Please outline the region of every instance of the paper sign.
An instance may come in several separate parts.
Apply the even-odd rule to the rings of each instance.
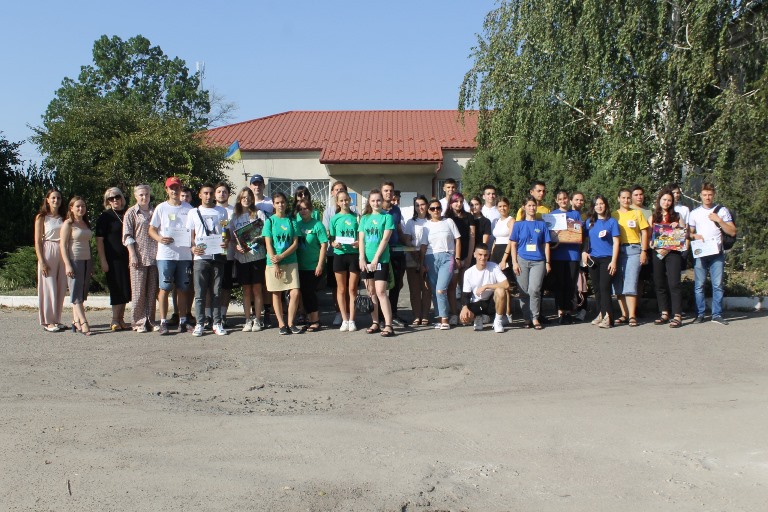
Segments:
[[[719,254],[720,252],[719,246],[716,239],[710,239],[706,240],[691,240],[691,248],[694,258],[699,258],[707,256]]]
[[[559,231],[568,229],[567,228],[566,214],[553,214],[550,213],[542,215],[542,219],[547,225],[549,230]]]

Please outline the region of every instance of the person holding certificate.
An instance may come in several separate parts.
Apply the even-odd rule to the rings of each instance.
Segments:
[[[339,189],[333,197],[335,204],[335,213],[329,220],[328,229],[334,256],[327,260],[333,264],[333,271],[336,283],[336,297],[341,318],[340,332],[353,332],[357,330],[355,322],[355,303],[358,293],[358,287],[360,276],[360,268],[358,263],[359,253],[359,242],[357,237],[358,225],[357,215],[351,211],[351,199],[347,191]]]
[[[168,199],[156,207],[150,221],[149,234],[151,238],[158,242],[156,258],[159,277],[159,290],[158,297],[161,321],[159,331],[159,335],[167,335],[169,331],[166,319],[168,311],[168,299],[175,286],[178,295],[179,323],[179,332],[193,332],[193,326],[187,322],[190,311],[189,288],[191,282],[192,264],[191,239],[187,224],[187,217],[192,208],[190,204],[181,200],[181,182],[178,177],[172,176],[165,181],[165,189]]]
[[[559,324],[564,325],[573,323],[574,300],[577,280],[579,276],[579,270],[580,250],[582,241],[580,236],[578,242],[564,241],[559,240],[552,248],[552,265],[554,290]],[[571,209],[569,194],[564,189],[556,192],[556,200],[558,208],[551,213],[566,218],[566,228],[560,231],[561,234],[567,232],[569,224],[572,229],[579,227],[577,233],[581,232],[582,221],[580,212]],[[573,221],[568,224],[567,220]]]
[[[658,193],[653,213],[648,219],[653,228],[653,233],[651,247],[653,251],[652,263],[655,289],[660,316],[653,324],[662,325],[668,322],[671,328],[679,328],[682,324],[682,308],[681,277],[682,254],[687,248],[686,233],[687,229],[681,216],[674,208],[674,195],[670,189],[663,189]],[[670,308],[672,315],[670,320]]]
[[[235,268],[238,282],[243,286],[243,301],[245,320],[242,332],[260,332],[264,327],[263,321],[260,317],[263,305],[262,290],[265,278],[266,258],[266,250],[262,236],[262,232],[266,217],[263,211],[256,208],[254,194],[250,188],[244,187],[239,192],[229,225],[232,233],[232,242],[235,246]],[[256,316],[251,316],[254,310]]]
[[[615,326],[627,322],[630,327],[636,327],[638,323],[636,318],[638,299],[638,281],[642,264],[646,264],[649,241],[648,233],[649,227],[647,219],[639,209],[631,209],[632,203],[632,192],[626,188],[622,188],[619,193],[619,208],[611,215],[619,222],[620,234],[620,246],[619,265],[613,281],[614,292],[617,296],[621,311],[621,316],[614,321]]]

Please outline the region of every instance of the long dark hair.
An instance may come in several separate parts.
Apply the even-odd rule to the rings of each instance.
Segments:
[[[456,219],[457,218],[462,218],[468,213],[465,212],[463,207],[464,197],[460,192],[455,192],[451,196],[447,202],[446,209],[444,216],[446,218]],[[458,215],[451,206],[455,202],[459,202],[462,206],[461,210],[462,214]]]
[[[423,201],[429,205],[429,201],[423,194],[414,198],[413,203],[413,214],[412,219],[415,220],[419,218],[418,210],[417,205],[417,201]],[[425,218],[429,217],[428,216],[428,211],[426,215],[425,213]]]
[[[44,217],[50,214],[57,214],[64,220],[67,216],[67,209],[64,204],[63,200],[63,196],[60,190],[56,188],[51,188],[47,190],[45,195],[40,208],[35,218]],[[49,209],[48,200],[49,196],[54,193],[58,193],[61,198],[60,204],[57,212],[53,212]]]
[[[74,216],[71,210],[72,206],[78,201],[83,201],[87,206],[87,204],[84,198],[80,196],[73,196],[70,200],[67,209],[67,214],[66,219],[72,221],[70,222],[75,222]],[[83,221],[90,230],[91,226],[88,217],[87,210],[86,208],[86,213],[83,217]]]
[[[293,211],[296,215],[299,211],[299,202],[300,200],[298,196],[301,192],[303,195],[302,199],[308,199],[311,204],[312,199],[311,197],[311,193],[307,187],[303,185],[299,185],[294,191],[293,202]]]
[[[598,214],[595,210],[595,205],[597,200],[602,200],[605,206],[605,211],[604,215],[610,217],[610,208],[609,203],[606,197],[600,194],[594,196],[591,202],[590,210],[588,216],[589,221],[590,219],[592,226],[596,222],[598,218]]]
[[[654,209],[652,217],[654,223],[660,224],[664,222],[664,212],[660,205],[660,199],[665,195],[670,195],[672,202],[669,209],[669,217],[667,222],[670,223],[679,222],[679,214],[674,210],[675,202],[674,195],[671,189],[667,188],[663,188],[658,194],[654,205]]]

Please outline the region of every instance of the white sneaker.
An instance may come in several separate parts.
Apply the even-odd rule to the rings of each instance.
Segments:
[[[451,327],[449,322],[448,324],[443,323],[439,323],[437,329],[442,330],[450,330]]]
[[[494,321],[493,324],[493,328],[495,333],[503,333],[505,332],[503,324],[502,319],[501,317],[497,317]]]
[[[449,318],[449,325],[454,326],[458,325],[458,316],[456,315],[451,315]]]
[[[138,333],[146,333],[147,331],[147,329],[145,325],[140,325],[142,326],[137,327],[135,331]]]
[[[252,323],[251,332],[258,332],[262,330],[263,328],[263,324],[261,320],[255,318]]]
[[[242,329],[242,332],[251,332],[253,327],[254,320],[248,319],[245,323]]]
[[[339,329],[340,332],[347,332],[349,329],[349,322],[345,321],[342,321],[340,326]]]
[[[350,332],[355,332],[357,329],[355,322],[351,320],[347,322],[348,330]]]
[[[199,337],[203,335],[203,324],[202,322],[198,322],[195,327],[192,334],[195,336]]]
[[[226,329],[223,327],[221,323],[217,323],[213,325],[213,332],[217,335],[226,335],[227,333]]]
[[[336,314],[333,321],[333,326],[341,326],[343,321],[340,313],[336,313]]]
[[[481,316],[477,316],[474,321],[474,331],[482,331],[484,327],[484,324],[483,319]]]
[[[505,315],[507,325],[511,325],[513,322],[513,315],[511,314],[507,314],[509,315]]]

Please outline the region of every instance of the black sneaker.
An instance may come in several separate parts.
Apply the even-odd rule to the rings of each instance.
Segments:
[[[703,316],[698,316],[694,319],[692,323],[695,324],[699,324],[704,322],[704,316],[702,315]]]
[[[213,326],[213,322],[211,317],[205,317],[203,323],[203,328],[206,330],[212,330]]]
[[[712,318],[712,322],[725,326],[729,325],[729,323],[727,320],[720,316],[718,316]]]
[[[182,333],[186,332],[191,333],[194,331],[194,325],[187,321],[179,324],[179,332]]]
[[[291,334],[291,332],[287,326],[284,326],[279,328],[279,334],[282,335],[287,335]]]
[[[290,329],[291,333],[295,334],[299,334],[302,333],[302,329],[299,327],[295,325],[291,326],[290,325]]]
[[[179,321],[179,315],[175,312],[167,322],[166,322],[168,326],[170,326],[174,327],[178,325]]]

